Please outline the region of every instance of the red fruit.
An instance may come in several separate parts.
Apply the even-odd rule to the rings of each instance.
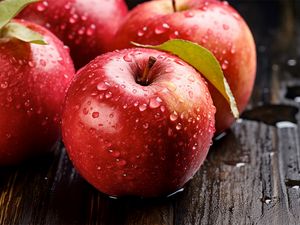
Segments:
[[[16,164],[32,155],[49,150],[57,140],[59,136],[61,109],[66,90],[74,75],[74,68],[68,51],[61,42],[51,33],[43,27],[27,22],[14,20],[14,22],[19,23],[42,35],[49,45],[41,45],[26,43],[16,39],[0,39],[0,63],[1,67],[0,74],[0,165]]]
[[[246,23],[236,11],[226,2],[222,2],[214,0],[176,0],[176,12],[174,12],[171,0],[159,0],[144,3],[136,7],[129,13],[127,18],[116,34],[114,42],[114,49],[119,49],[133,47],[130,43],[132,41],[143,44],[148,44],[155,45],[160,44],[170,39],[183,39],[195,42],[209,49],[217,58],[223,69],[224,74],[230,86],[237,103],[240,113],[245,109],[251,94],[255,78],[256,68],[256,55],[255,44],[251,33]],[[217,109],[216,118],[216,127],[218,133],[230,127],[234,120],[227,102],[213,86],[209,84],[209,88],[215,105]]]
[[[46,27],[59,37],[64,43],[70,47],[72,57],[74,61],[76,68],[80,68],[97,56],[107,51],[107,49],[111,44],[112,39],[118,27],[127,13],[127,7],[124,0],[45,0],[31,5],[21,12],[19,16],[21,18],[37,23]]]
[[[115,196],[131,195],[148,197],[157,196],[173,192],[185,184],[195,173],[203,162],[207,154],[214,131],[214,118],[215,108],[205,82],[193,68],[176,57],[159,51],[146,49],[129,49],[105,54],[97,58],[79,71],[68,91],[62,121],[63,139],[71,159],[78,170],[91,184],[104,193]],[[148,82],[138,81],[143,73],[149,78]],[[154,58],[158,59],[153,66]]]

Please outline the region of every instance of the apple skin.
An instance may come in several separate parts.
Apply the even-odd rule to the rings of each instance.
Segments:
[[[6,40],[0,38],[0,63],[1,67],[0,74],[0,166],[17,164],[31,156],[50,150],[53,145],[58,139],[60,135],[60,122],[62,106],[67,88],[71,82],[75,72],[74,67],[68,49],[66,49],[61,41],[46,29],[38,25],[28,22],[16,20],[13,21],[24,25],[42,35],[49,45],[40,45],[27,43],[14,39]]]
[[[30,5],[19,14],[19,17],[36,23],[46,27],[61,39],[65,44],[69,46],[74,63],[77,69],[83,66],[93,59],[97,56],[107,51],[107,47],[110,46],[111,42],[116,31],[126,15],[128,10],[124,0],[46,0]]]
[[[204,79],[190,66],[175,56],[162,52],[154,50],[134,48],[126,50],[111,52],[98,57],[78,72],[67,93],[62,122],[63,140],[73,164],[85,179],[100,191],[112,196],[133,196],[152,197],[174,192],[181,187],[193,176],[205,159],[214,133],[214,118],[215,108]],[[150,55],[158,59],[149,72],[150,82],[149,86],[143,86],[135,82],[135,77],[143,72]]]
[[[119,29],[115,37],[113,49],[120,49],[132,47],[130,43],[132,41],[142,44],[158,45],[170,39],[185,39],[199,44],[210,50],[216,57],[222,67],[225,76],[230,86],[237,103],[238,108],[241,113],[244,110],[250,98],[254,83],[256,71],[256,50],[254,41],[250,30],[245,22],[238,13],[226,2],[221,2],[214,0],[176,0],[177,10],[174,14],[170,0],[157,0],[144,3],[139,5],[130,12],[123,24]],[[218,134],[230,127],[234,120],[228,104],[222,96],[213,86],[209,84],[209,89],[215,105],[217,109],[216,116],[216,128]]]

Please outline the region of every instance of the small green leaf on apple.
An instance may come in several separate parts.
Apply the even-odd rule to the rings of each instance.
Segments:
[[[24,8],[28,5],[35,2],[40,1],[38,0],[3,0],[5,1],[0,1],[0,29],[6,25],[8,23]]]
[[[239,112],[237,107],[236,102],[229,85],[224,75],[221,67],[218,61],[212,53],[207,49],[195,43],[189,41],[178,39],[174,39],[167,41],[162,44],[154,46],[152,45],[144,45],[132,42],[135,46],[154,49],[169,52],[179,57],[186,62],[191,65],[201,73],[224,97],[228,102],[230,106],[232,112],[235,118],[239,118]]]
[[[34,31],[33,31],[25,26],[20,24],[21,23],[11,22],[11,21],[20,11],[28,5],[35,2],[40,1],[38,0],[3,0],[5,1],[0,1],[0,38],[15,38],[25,42],[44,45],[47,44],[44,40],[42,35]]]
[[[5,37],[9,38],[11,37],[16,38],[22,41],[35,44],[45,45],[47,44],[44,40],[42,35],[38,33],[33,31],[25,26],[18,23],[10,22],[3,28],[3,33]]]

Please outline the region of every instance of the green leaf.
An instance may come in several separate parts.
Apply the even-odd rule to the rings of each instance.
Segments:
[[[3,28],[3,36],[8,38],[13,37],[25,42],[43,45],[45,45],[48,43],[46,42],[45,42],[42,35],[30,29],[23,25],[18,23],[10,22]]]
[[[38,0],[3,0],[5,1],[0,1],[0,29],[2,28],[8,23],[24,8],[28,5],[35,2],[40,1]]]
[[[195,43],[189,41],[177,39],[174,39],[167,41],[160,45],[155,46],[151,45],[144,45],[132,42],[133,45],[140,47],[149,48],[169,52],[176,55],[199,71],[218,91],[222,94],[229,104],[232,112],[235,118],[239,118],[239,112],[237,107],[236,102],[232,93],[229,85],[224,75],[220,65],[218,61],[212,53],[207,49]]]

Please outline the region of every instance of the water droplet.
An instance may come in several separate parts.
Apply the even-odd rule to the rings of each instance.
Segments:
[[[152,109],[157,108],[160,106],[160,105],[162,101],[159,97],[154,98],[150,99],[150,103],[149,104],[150,108],[154,108]]]
[[[137,100],[134,104],[135,108],[136,107],[140,104],[139,103]]]
[[[117,164],[120,166],[124,166],[128,163],[126,161],[122,159],[122,160],[117,161]],[[124,177],[124,174],[123,175]]]
[[[225,24],[223,24],[223,28],[224,30],[228,30],[229,29],[229,25]]]
[[[142,37],[144,34],[144,32],[140,30],[140,31],[137,32],[137,36],[140,37]]]
[[[171,27],[166,23],[163,23],[162,26],[163,28],[168,29]]]
[[[127,54],[123,57],[124,61],[128,62],[132,62],[132,56],[131,58],[130,54]]]
[[[77,21],[76,20],[74,17],[71,17],[69,20],[70,23],[73,24]]]
[[[97,166],[97,170],[101,170],[101,167],[99,166]]]
[[[191,91],[188,92],[190,98],[193,98],[193,92]]]
[[[182,128],[182,124],[180,123],[179,122],[176,126],[176,130],[181,130]]]
[[[191,74],[188,78],[189,81],[194,82],[195,81],[195,77],[192,75]]]
[[[222,65],[222,69],[225,70],[228,68],[228,64],[229,64],[227,60],[224,60],[223,64]]]
[[[115,151],[111,150],[111,152],[110,152],[113,157],[117,158],[122,154],[118,151]]]
[[[166,28],[163,27],[163,25],[161,26],[159,26],[155,28],[154,33],[157,34],[161,34],[166,32]]]
[[[98,118],[99,116],[99,112],[93,112],[92,115],[93,118]]]
[[[86,115],[87,115],[89,111],[88,110],[87,108],[83,108],[83,114]]]
[[[170,120],[172,121],[176,121],[178,118],[178,113],[175,111],[173,111],[170,116]]]
[[[99,83],[97,86],[97,90],[102,91],[104,91],[108,89],[107,83],[103,82]]]
[[[79,35],[83,35],[85,32],[85,27],[81,27],[77,32]]]
[[[174,31],[174,33],[171,33],[169,36],[170,39],[174,39],[178,38],[179,34],[179,32],[178,31]]]
[[[87,36],[92,36],[94,34],[96,27],[96,25],[95,24],[91,24],[89,28],[88,28],[86,32]]]
[[[167,67],[165,70],[165,72],[169,73],[174,71],[174,68],[172,67]]]
[[[173,61],[179,65],[184,66],[185,65],[183,61],[178,59],[176,59]]]
[[[43,2],[37,5],[37,11],[41,12],[45,11],[48,6],[48,3],[45,1],[43,1]]]
[[[105,98],[108,99],[112,97],[112,92],[108,91],[110,92],[108,92],[105,94]]]
[[[148,125],[150,124],[146,123],[144,125],[143,123],[143,128],[146,129],[150,126]]]
[[[141,112],[146,110],[147,108],[147,104],[144,103],[144,104],[139,105],[139,109]]]
[[[160,108],[161,112],[165,112],[165,106],[161,106]]]
[[[38,62],[40,62],[41,66],[44,66],[42,67],[46,66],[46,61],[42,59]]]
[[[186,11],[184,14],[185,17],[190,18],[194,17],[194,12],[192,11]]]
[[[2,83],[1,83],[0,87],[3,89],[6,89],[8,87],[8,83],[6,82]]]

